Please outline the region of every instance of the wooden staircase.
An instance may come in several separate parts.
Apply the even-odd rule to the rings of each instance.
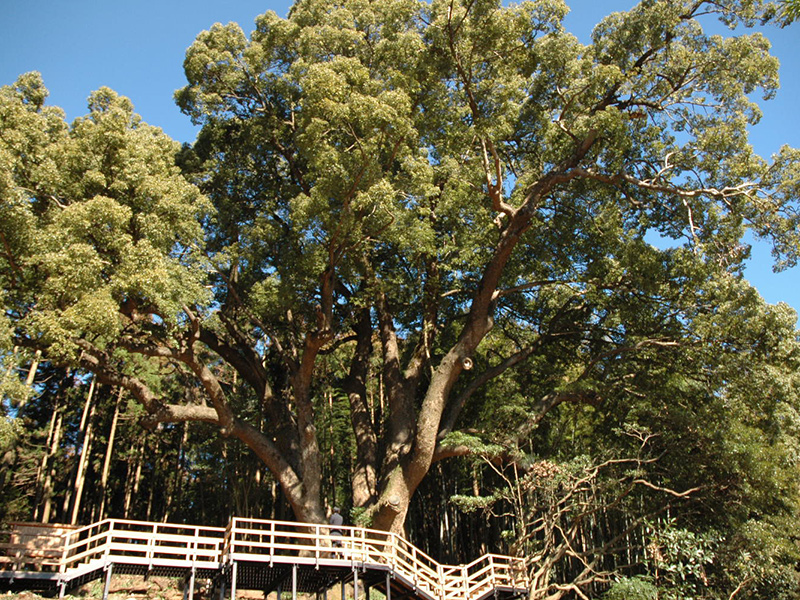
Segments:
[[[313,593],[320,597],[336,585],[353,584],[356,598],[360,590],[378,589],[389,600],[483,600],[490,596],[502,600],[527,594],[529,585],[525,561],[521,558],[488,554],[467,565],[442,565],[396,534],[363,528],[340,526],[341,536],[331,534],[330,526],[266,520],[233,518],[226,528],[108,519],[76,529],[61,525],[13,524],[1,546],[7,553],[0,561],[0,584],[8,589],[32,588],[58,590],[60,595],[91,580],[106,577],[104,595],[106,599],[112,573],[178,577],[186,580],[186,598],[192,600],[196,577],[213,580],[218,598],[236,597],[237,588],[272,592]]]

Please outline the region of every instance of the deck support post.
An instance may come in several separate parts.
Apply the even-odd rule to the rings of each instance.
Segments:
[[[193,600],[194,590],[195,586],[196,570],[193,565],[191,572],[189,584],[189,591],[188,600]]]
[[[391,595],[391,572],[387,570],[386,575],[386,600],[392,600]]]
[[[293,564],[292,569],[292,600],[297,600],[297,571],[298,567],[297,564]]]
[[[353,577],[354,593],[353,600],[358,600],[359,590],[358,575],[358,571],[355,567],[353,570]]]
[[[183,600],[193,600],[196,573],[195,567],[194,566],[184,579],[184,583],[185,587],[184,589]]]
[[[106,574],[103,592],[102,599],[104,600],[108,600],[108,598],[110,587],[111,579],[113,571],[113,563],[109,563],[106,567]]]
[[[59,591],[59,600],[63,599],[65,597],[66,593],[66,582],[62,580],[60,580],[58,585]]]
[[[231,589],[230,596],[231,600],[235,600],[236,596],[237,569],[237,562],[233,561],[232,565],[231,578]]]

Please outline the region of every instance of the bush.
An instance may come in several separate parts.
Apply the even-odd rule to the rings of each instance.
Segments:
[[[656,587],[648,577],[633,577],[631,578],[622,578],[613,584],[609,590],[603,596],[603,600],[657,600],[658,594]]]

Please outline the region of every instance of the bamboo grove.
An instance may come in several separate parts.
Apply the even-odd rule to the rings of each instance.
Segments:
[[[800,350],[794,309],[766,303],[743,277],[749,234],[771,243],[778,270],[796,265],[799,247],[800,151],[786,146],[768,160],[756,155],[746,137],[780,83],[764,27],[791,26],[793,4],[755,0],[648,0],[599,22],[586,46],[564,29],[565,1],[541,0],[509,5],[493,0],[298,0],[285,19],[270,11],[258,17],[249,36],[235,23],[211,26],[187,50],[177,106],[202,129],[194,143],[182,147],[136,114],[132,102],[106,87],[91,93],[87,115],[67,124],[38,74],[28,73],[0,91],[0,247],[2,291],[2,518],[74,523],[107,516],[217,524],[233,515],[325,522],[334,504],[344,507],[349,522],[402,533],[441,561],[458,562],[488,550],[528,556],[536,600],[568,598],[798,598],[800,458]]]

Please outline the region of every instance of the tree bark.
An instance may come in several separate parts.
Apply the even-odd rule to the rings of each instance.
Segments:
[[[28,388],[32,388],[41,358],[43,352],[39,349],[37,349],[31,363],[25,382],[25,386]],[[19,408],[22,409],[25,405],[27,400],[24,396],[20,401]]]
[[[56,474],[56,465],[55,458],[60,444],[63,419],[63,412],[57,407],[55,411],[57,413],[56,422],[52,434],[51,442],[44,463],[44,468],[46,473],[42,488],[42,497],[44,503],[42,509],[42,523],[46,523],[50,522],[53,499],[53,480]]]
[[[95,391],[95,378],[92,379],[82,417],[81,426],[81,430],[85,425],[85,432],[73,489],[73,504],[69,523],[75,525],[77,521],[80,511],[87,467],[92,448],[93,438],[93,423],[96,406],[96,402],[92,402]]]
[[[60,431],[60,403],[57,399],[56,405],[52,412],[48,428],[48,434],[46,444],[46,450],[43,454],[39,465],[37,469],[35,484],[35,501],[34,520],[38,520],[40,517],[45,490],[45,481],[49,463],[54,453],[53,446],[56,429],[56,423],[58,420],[58,428]]]
[[[111,463],[120,411],[120,406],[123,394],[123,388],[119,387],[117,396],[105,455],[100,484],[100,491],[101,499],[97,519],[101,521],[104,517],[107,498],[107,486]]]
[[[377,494],[377,437],[367,397],[367,382],[369,374],[369,362],[372,352],[372,327],[369,309],[361,309],[356,327],[357,342],[349,373],[344,382],[343,387],[349,398],[351,422],[356,441],[356,458],[352,476],[353,506],[359,508],[366,508],[375,501]]]
[[[125,519],[130,518],[130,510],[132,505],[133,499],[138,493],[141,477],[142,467],[146,438],[142,436],[136,448],[135,454],[131,458],[128,463],[128,472],[126,480],[126,484],[123,511],[123,515]]]

